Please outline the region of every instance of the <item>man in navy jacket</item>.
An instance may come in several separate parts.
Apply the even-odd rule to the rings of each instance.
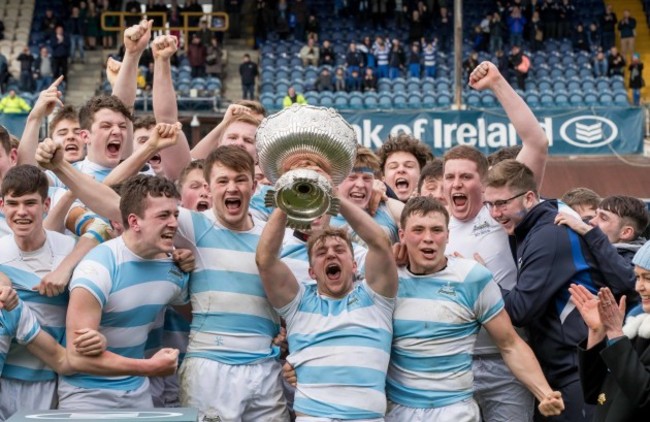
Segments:
[[[590,421],[593,413],[592,406],[585,404],[580,386],[577,362],[576,345],[587,336],[587,329],[581,317],[570,300],[568,289],[571,283],[583,285],[594,294],[600,287],[609,286],[616,295],[630,293],[630,284],[605,279],[584,239],[568,227],[554,224],[558,211],[568,211],[569,207],[555,200],[540,200],[533,174],[524,164],[514,160],[505,160],[492,168],[488,174],[484,198],[491,215],[513,238],[512,245],[518,268],[517,284],[510,292],[504,292],[505,307],[514,325],[527,328],[530,343],[552,387],[562,392],[566,408],[564,413],[552,421]]]

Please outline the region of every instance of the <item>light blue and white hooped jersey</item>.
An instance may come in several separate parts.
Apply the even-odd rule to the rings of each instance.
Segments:
[[[68,292],[52,297],[45,296],[32,289],[38,285],[43,277],[56,268],[59,264],[72,250],[75,244],[75,239],[56,232],[46,230],[46,240],[43,246],[36,251],[24,252],[19,249],[12,235],[0,238],[0,272],[4,273],[9,277],[21,300],[28,305],[43,329],[57,341],[62,343],[65,336],[65,324],[68,300]],[[14,341],[9,351],[2,374],[2,378],[8,378],[31,382],[54,380],[58,376],[45,363],[28,352],[24,346]]]
[[[6,220],[4,213],[0,212],[0,238],[12,234],[12,232],[7,223]]]
[[[294,234],[294,230],[287,230],[285,236],[281,253],[281,259],[291,270],[298,281],[302,283],[313,284],[316,282],[309,275],[309,262],[307,246],[307,242],[297,238]],[[367,249],[355,242],[353,246],[354,257],[357,264],[357,279],[363,279],[365,271],[365,260],[367,253]]]
[[[99,182],[102,182],[114,168],[105,167],[90,161],[87,157],[83,160],[72,163],[72,166],[82,173],[89,175]],[[58,177],[54,172],[48,170],[46,172],[51,181],[51,186],[61,188],[67,189],[67,187]]]
[[[251,197],[249,205],[249,211],[253,217],[259,220],[264,222],[268,221],[269,217],[273,210],[273,208],[265,206],[264,199],[267,192],[273,188],[271,186],[263,185],[259,185],[252,197]]]
[[[500,290],[487,269],[475,261],[450,257],[446,268],[434,274],[420,276],[414,275],[403,267],[399,269],[399,287],[393,322],[394,338],[387,380],[387,396],[390,401],[412,408],[434,408],[446,406],[471,397],[473,392],[472,355],[474,344],[481,325],[487,323],[503,309],[504,305]]]
[[[338,419],[370,419],[383,417],[386,410],[385,384],[392,337],[392,314],[396,300],[383,297],[373,291],[365,281],[355,283],[352,291],[342,299],[334,299],[321,296],[315,284],[307,285],[301,283],[296,298],[278,311],[286,320],[289,348],[291,352],[287,360],[295,367],[298,381],[293,409],[308,416]]]
[[[385,203],[381,203],[372,219],[384,230],[392,244],[399,242],[399,228],[397,224],[394,220],[388,208]],[[354,232],[342,215],[339,214],[331,218],[330,226],[337,227],[344,227],[348,229],[353,241],[361,245],[365,246],[365,242]]]
[[[211,209],[201,213],[180,208],[177,246],[189,248],[195,253],[196,267],[190,278],[190,295],[193,316],[191,324],[190,340],[186,357],[199,357],[233,365],[256,363],[279,356],[279,348],[272,345],[272,340],[279,333],[280,319],[267,300],[255,261],[255,254],[264,223],[253,218],[254,227],[246,231],[233,231],[220,224]]]
[[[179,350],[179,367],[187,350],[188,340],[190,329],[190,323],[172,307],[167,305],[158,315],[148,336],[145,351],[145,357],[151,357],[162,348],[174,348]]]
[[[25,345],[31,342],[40,332],[41,328],[36,318],[29,308],[21,300],[18,306],[10,312],[3,308],[0,312],[0,372],[3,368],[7,355],[13,340],[19,344]]]
[[[168,304],[187,304],[187,292],[188,276],[175,265],[171,258],[157,259],[143,259],[132,252],[126,245],[122,236],[102,244],[91,250],[75,269],[69,290],[84,289],[94,296],[102,308],[102,314],[98,330],[106,337],[109,351],[128,358],[139,359],[144,358],[147,337],[158,316]],[[65,377],[66,382],[77,387],[89,389],[103,388],[127,391],[139,388],[144,382],[144,377],[125,376],[117,377],[106,377],[82,374]]]

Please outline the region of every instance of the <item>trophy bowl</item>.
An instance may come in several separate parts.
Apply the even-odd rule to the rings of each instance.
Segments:
[[[318,167],[330,177],[333,184],[337,185],[347,177],[353,166],[356,153],[356,133],[335,109],[295,104],[290,107],[268,117],[259,126],[256,134],[259,163],[261,169],[274,186],[265,198],[266,206],[278,206],[287,214],[289,227],[307,229],[313,220],[326,213],[334,214],[338,213],[338,202],[332,195],[332,187],[326,177],[313,170],[309,170],[302,167]]]

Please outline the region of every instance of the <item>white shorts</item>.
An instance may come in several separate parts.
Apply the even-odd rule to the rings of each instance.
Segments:
[[[58,388],[59,398],[59,409],[70,410],[87,410],[106,409],[129,408],[149,409],[153,408],[153,404],[150,391],[148,379],[146,377],[143,385],[136,389],[127,391],[114,389],[88,389],[74,386],[60,379]]]
[[[180,407],[179,388],[178,374],[174,374],[163,377],[149,377],[150,387],[150,391],[155,408],[171,408]]]
[[[244,365],[230,365],[207,359],[186,356],[179,370],[181,405],[196,408],[199,412],[199,420],[218,420],[225,422],[290,421],[281,381],[281,364],[275,360],[268,360],[258,364]]]
[[[470,398],[444,407],[423,409],[406,407],[389,401],[387,414],[385,418],[385,422],[428,422],[432,421],[441,422],[480,422],[480,410],[473,398]]]
[[[0,420],[6,420],[15,413],[22,410],[48,410],[56,408],[57,394],[57,385],[55,380],[31,382],[12,379],[0,378]]]

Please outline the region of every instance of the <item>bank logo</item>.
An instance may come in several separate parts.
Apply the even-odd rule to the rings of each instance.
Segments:
[[[598,116],[580,116],[567,120],[560,128],[560,137],[568,143],[581,148],[597,148],[611,143],[618,136],[618,128],[612,121],[606,118]]]

